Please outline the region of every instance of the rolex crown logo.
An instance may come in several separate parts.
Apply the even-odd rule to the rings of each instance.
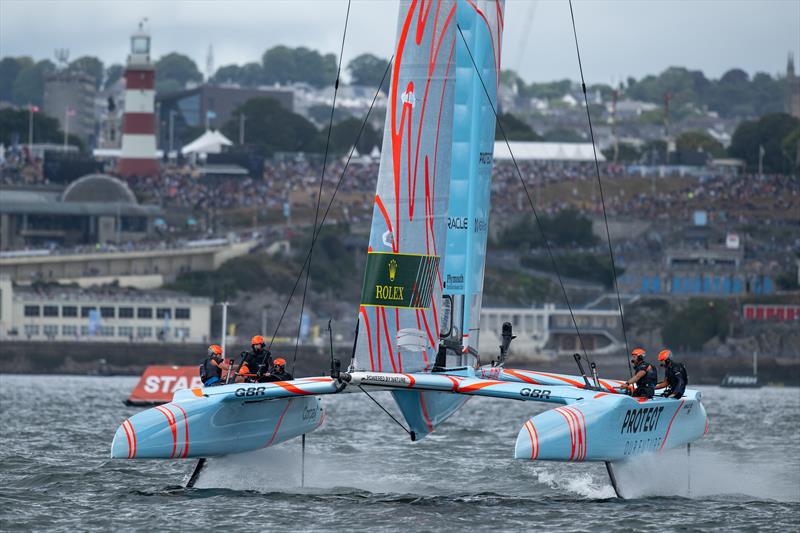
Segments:
[[[390,281],[391,282],[393,283],[395,279],[397,270],[397,262],[393,259],[391,259],[388,264],[389,275]]]

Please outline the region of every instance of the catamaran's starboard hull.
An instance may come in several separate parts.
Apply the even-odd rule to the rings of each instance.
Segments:
[[[314,430],[321,425],[324,415],[319,398],[310,396],[254,401],[245,397],[238,398],[232,395],[196,396],[187,391],[181,391],[170,403],[140,412],[124,421],[117,430],[112,444],[111,457],[127,459],[170,459],[208,457],[232,454],[272,446]]]
[[[535,416],[524,424],[517,437],[515,449],[515,458],[533,460],[566,461],[598,461],[611,462],[624,460],[640,454],[678,447],[701,438],[707,430],[707,416],[698,392],[687,390],[687,395],[679,400],[658,397],[644,401],[624,395],[599,393],[590,399],[559,407]]]

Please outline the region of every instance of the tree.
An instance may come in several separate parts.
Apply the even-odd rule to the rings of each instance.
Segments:
[[[292,48],[284,46],[276,46],[266,51],[262,57],[262,63],[265,82],[271,84],[277,83],[286,84],[296,82],[304,82],[318,88],[332,85],[335,81],[337,66],[335,54],[322,55],[318,52],[304,47]]]
[[[261,63],[252,62],[241,66],[234,64],[220,67],[213,76],[211,81],[215,83],[234,83],[244,87],[255,87],[264,83],[264,73]]]
[[[298,151],[310,151],[318,149],[317,129],[305,118],[286,109],[276,99],[265,97],[257,97],[248,100],[237,108],[232,115],[232,119],[225,124],[222,129],[226,136],[233,139],[238,138],[239,124],[239,114],[244,114],[246,122],[247,138],[250,143],[263,145],[266,151],[270,153],[281,151],[293,152]]]
[[[112,64],[106,69],[105,74],[105,80],[104,87],[108,88],[114,85],[118,80],[122,78],[125,70],[125,67],[119,64]]]
[[[622,142],[618,144],[617,162],[626,163],[631,163],[638,162],[643,154],[634,145]],[[612,146],[602,151],[602,152],[608,161],[614,161],[614,148]]]
[[[92,77],[95,81],[96,90],[100,88],[103,82],[104,74],[104,67],[101,60],[92,56],[83,56],[71,62],[68,68],[73,71],[83,73]]]
[[[374,87],[378,85],[384,77],[384,74],[388,65],[388,60],[366,53],[358,56],[349,62],[347,68],[351,76],[351,81],[353,85],[360,85]],[[388,75],[384,81],[384,86],[388,86]]]
[[[45,77],[49,74],[55,71],[55,66],[50,60],[43,60],[36,63],[26,61],[19,73],[14,83],[12,91],[12,102],[21,106],[31,104],[41,105],[43,101]]]
[[[498,121],[500,125],[496,126],[495,138],[499,140],[503,139],[503,133],[504,131],[510,141],[539,141],[543,138],[535,132],[529,125],[515,116],[509,113],[500,113],[498,116]],[[502,130],[500,126],[502,124]]]
[[[669,319],[662,329],[662,335],[665,345],[673,347],[679,350],[691,350],[698,351],[702,349],[704,344],[716,336],[724,341],[727,336],[729,328],[729,311],[726,305],[719,301],[691,300],[686,308],[682,309]]]
[[[785,113],[774,113],[766,115],[755,121],[744,121],[740,123],[733,135],[728,151],[731,156],[745,160],[752,171],[758,168],[760,149],[764,149],[763,163],[764,171],[774,173],[789,173],[795,160],[785,150],[783,142],[796,128],[800,127],[800,120]]]
[[[349,118],[335,124],[332,129],[331,134],[331,144],[330,148],[332,152],[341,154],[345,153],[349,153],[361,127],[362,121],[354,118]],[[380,140],[379,135],[371,125],[366,124],[356,147],[361,154],[369,154]],[[323,145],[327,136],[327,128],[324,128],[320,133],[320,141]]]
[[[699,151],[708,153],[715,157],[721,157],[724,153],[724,148],[722,144],[705,131],[699,130],[692,130],[682,133],[676,140],[676,148],[679,152],[688,151]]]
[[[27,143],[30,117],[28,109],[19,109],[8,108],[0,110],[0,142],[8,146],[16,142]],[[39,143],[47,142],[56,143],[62,143],[64,134],[60,127],[58,120],[43,113],[33,113],[34,136],[34,142]],[[69,135],[69,143],[76,145],[82,150],[84,146],[83,141],[73,135]]]
[[[6,101],[10,102],[12,99],[14,83],[23,67],[22,58],[4,57],[0,62],[0,101]]]
[[[190,82],[201,82],[203,77],[194,61],[187,56],[174,52],[163,56],[155,63],[156,87],[157,92],[166,92],[161,88],[167,86],[171,89],[178,86],[182,89]],[[175,82],[171,84],[166,83],[170,81]]]

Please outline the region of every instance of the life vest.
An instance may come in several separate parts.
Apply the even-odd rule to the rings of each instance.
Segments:
[[[212,383],[220,380],[221,376],[221,368],[213,363],[211,358],[207,358],[199,367],[199,374],[202,382],[206,384],[214,378],[216,378]]]
[[[658,378],[657,371],[654,366],[644,361],[636,365],[634,369],[635,373],[642,371],[646,373],[637,383],[637,387],[652,389],[654,389],[657,384]]]

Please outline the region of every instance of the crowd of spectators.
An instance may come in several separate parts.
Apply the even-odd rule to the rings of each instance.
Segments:
[[[599,166],[604,186],[606,207],[609,214],[648,219],[681,215],[700,209],[721,211],[744,222],[767,213],[779,218],[798,218],[800,211],[800,186],[797,175],[738,175],[709,172],[698,177],[643,177],[629,173],[629,167],[602,161]],[[128,183],[142,202],[155,203],[167,208],[177,208],[201,211],[256,208],[266,210],[280,210],[289,202],[294,209],[299,202],[313,208],[316,201],[322,170],[321,161],[298,157],[281,161],[269,160],[265,162],[262,176],[208,176],[195,166],[165,166],[159,176],[144,178],[129,178]],[[591,213],[602,211],[594,162],[562,162],[518,161],[519,169],[537,208],[547,213],[570,207]],[[372,211],[372,200],[379,169],[378,161],[365,157],[352,161],[345,171],[344,160],[337,158],[329,161],[325,173],[323,208],[344,171],[338,191],[338,205],[345,208],[351,218],[361,218]],[[493,169],[492,194],[495,202],[503,200],[501,214],[527,212],[530,208],[519,180],[517,169],[511,161],[495,161]],[[7,184],[44,183],[36,164],[30,164],[25,153],[6,150],[2,164],[2,183]]]

